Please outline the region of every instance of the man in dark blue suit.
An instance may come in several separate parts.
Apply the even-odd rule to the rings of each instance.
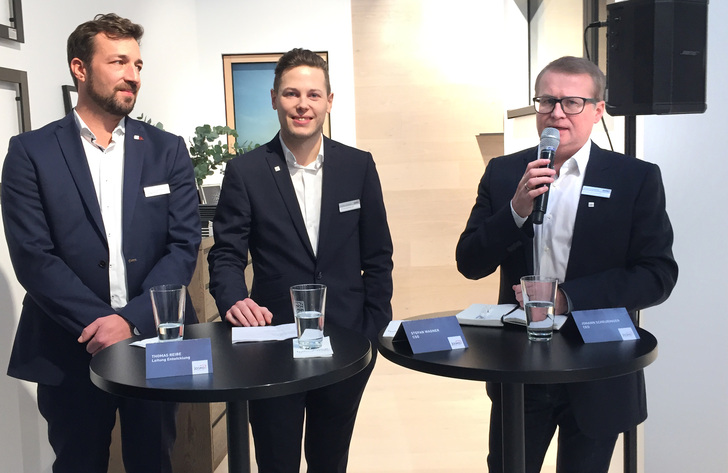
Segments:
[[[78,104],[68,116],[44,127],[12,138],[2,171],[2,213],[8,247],[17,278],[27,292],[7,372],[11,376],[38,383],[38,408],[48,423],[49,439],[56,455],[54,473],[106,473],[108,464],[110,438],[118,410],[121,421],[122,446],[125,469],[130,473],[171,472],[170,454],[175,438],[175,404],[124,399],[103,392],[90,383],[88,364],[94,353],[138,333],[148,338],[156,334],[148,288],[160,284],[188,284],[194,271],[200,238],[197,194],[191,162],[183,139],[127,117],[133,108],[140,85],[141,57],[138,42],[143,32],[142,27],[110,13],[78,26],[68,39],[68,63],[78,91]],[[188,300],[186,323],[196,322],[194,311]]]
[[[303,283],[318,283],[327,285],[326,326],[345,327],[364,334],[374,343],[378,332],[391,320],[392,272],[392,246],[379,179],[371,154],[330,140],[322,135],[324,121],[333,101],[326,62],[312,51],[295,49],[282,56],[277,65],[271,97],[281,125],[280,133],[266,145],[233,160],[227,165],[214,223],[215,244],[210,253],[210,290],[224,319],[233,325],[253,326],[294,322],[289,290],[290,286]],[[282,472],[297,473],[300,467],[304,416],[306,420],[305,454],[310,472],[346,472],[349,446],[360,399],[374,364],[373,360],[369,367],[353,377],[334,385],[300,394],[250,402],[250,420],[254,436],[257,461],[260,473]],[[249,293],[244,276],[249,251],[252,257],[253,283]]]
[[[522,303],[519,278],[534,272],[534,235],[540,236],[541,248],[536,248],[542,274],[560,279],[555,311],[561,315],[571,311],[625,306],[630,313],[665,301],[676,283],[678,271],[672,252],[673,233],[665,208],[665,195],[658,166],[632,157],[602,150],[589,140],[593,125],[599,122],[604,111],[605,77],[598,67],[584,58],[564,57],[549,64],[537,77],[535,102],[539,135],[546,127],[556,128],[561,136],[553,170],[545,167],[549,160],[538,159],[537,147],[491,160],[480,182],[477,199],[455,253],[460,272],[470,279],[480,279],[500,268],[500,303]],[[554,385],[525,385],[526,472],[533,473],[540,471],[544,456],[557,426],[559,430],[558,472],[590,473],[607,472],[618,434],[643,422],[647,415],[643,372],[595,382]],[[500,385],[488,382],[487,391],[494,405],[491,412],[489,471],[502,473],[502,422]],[[534,199],[548,190],[541,184],[551,184],[547,211],[542,225],[534,225],[531,218]]]

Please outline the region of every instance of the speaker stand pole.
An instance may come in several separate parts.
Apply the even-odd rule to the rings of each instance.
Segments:
[[[625,473],[637,473],[637,426],[623,434],[623,461]],[[625,118],[625,154],[631,156],[636,156],[636,116],[628,114]],[[635,324],[639,326],[639,313]]]
[[[629,156],[636,156],[636,116],[632,115],[628,115],[624,117],[625,119],[625,154]]]

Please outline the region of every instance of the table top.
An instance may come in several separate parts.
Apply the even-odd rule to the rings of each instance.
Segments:
[[[465,349],[417,354],[413,354],[408,344],[382,337],[383,331],[379,335],[379,351],[384,357],[397,364],[417,371],[454,378],[507,383],[542,384],[582,382],[619,376],[638,371],[653,362],[657,356],[657,339],[645,329],[637,328],[640,340],[584,344],[575,326],[564,326],[561,331],[555,331],[552,340],[548,342],[529,342],[524,327],[508,324],[504,327],[461,326],[468,345]],[[419,316],[412,319],[439,317],[454,315],[460,311],[447,311]]]
[[[93,357],[90,366],[91,381],[103,390],[116,395],[145,399],[184,402],[217,402],[269,398],[315,389],[335,383],[354,375],[366,367],[372,359],[371,345],[368,339],[362,335],[350,330],[327,325],[324,334],[330,337],[334,355],[326,358],[312,358],[294,359],[292,353],[292,340],[242,343],[232,344],[232,328],[226,323],[215,322],[185,326],[185,338],[211,338],[213,373],[150,379],[146,379],[146,358],[144,349],[129,345],[129,340],[120,342],[103,350]]]

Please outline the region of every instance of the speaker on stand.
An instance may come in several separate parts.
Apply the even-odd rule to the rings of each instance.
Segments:
[[[606,110],[611,116],[628,115],[702,113],[706,110],[706,90],[707,0],[628,0],[607,5],[607,87]]]
[[[607,5],[607,81],[606,110],[611,116],[625,116],[625,154],[636,157],[636,115],[702,113],[706,111],[707,15],[708,0],[628,0]],[[624,472],[637,473],[637,428],[624,433]],[[635,323],[639,326],[639,311]]]

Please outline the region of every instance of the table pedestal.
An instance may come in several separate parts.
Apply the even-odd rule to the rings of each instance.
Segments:
[[[525,449],[524,408],[524,385],[520,383],[501,383],[503,453],[503,468],[504,473],[525,473]]]
[[[250,473],[251,467],[249,433],[248,427],[249,423],[248,408],[248,401],[227,401],[227,429],[228,451],[228,467],[229,473]]]

